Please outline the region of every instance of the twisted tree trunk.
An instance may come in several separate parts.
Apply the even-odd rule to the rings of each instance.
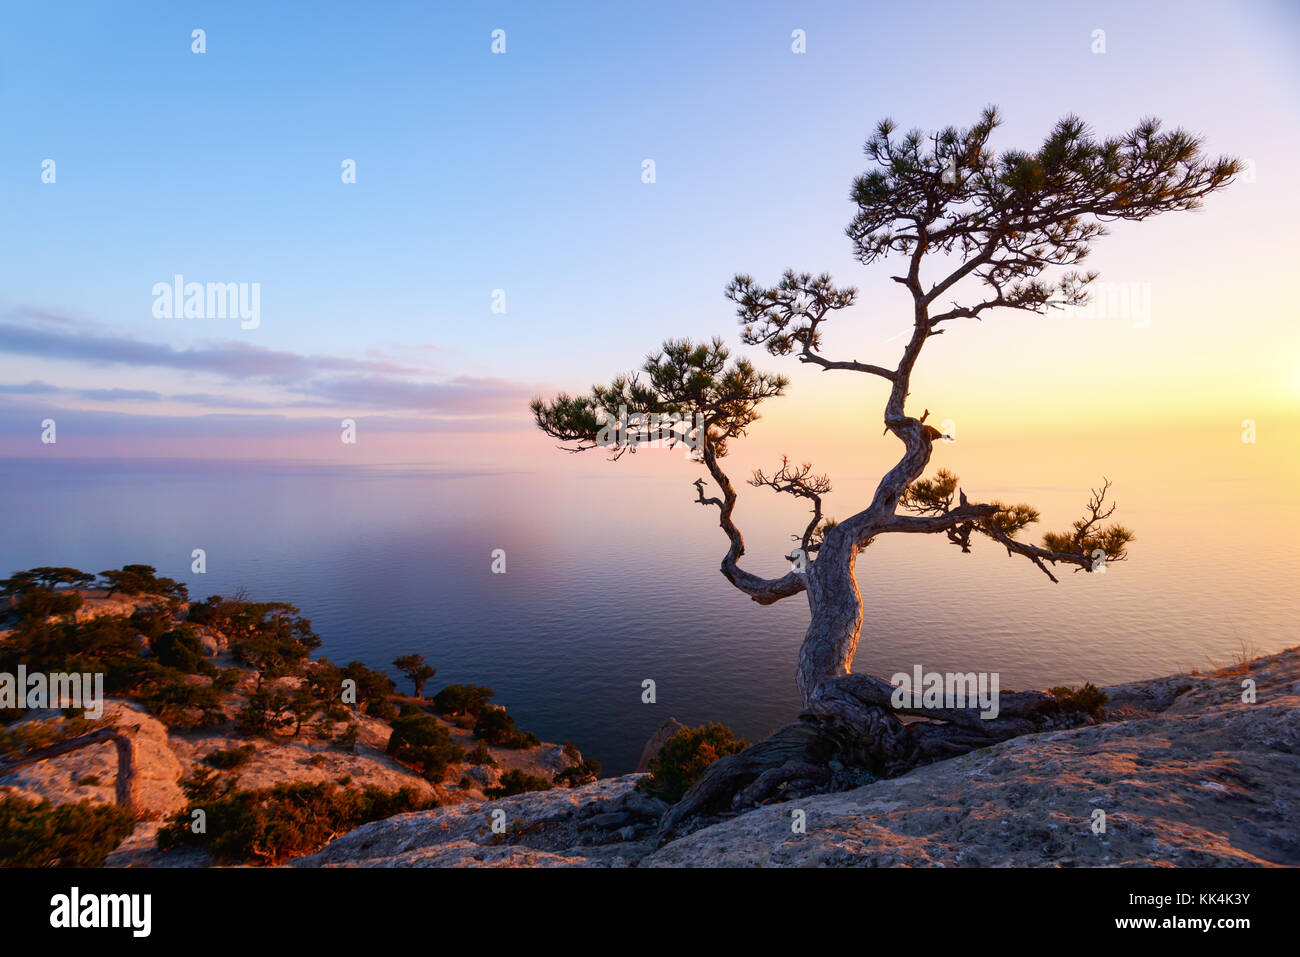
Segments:
[[[812,618],[799,654],[797,680],[804,708],[796,721],[773,732],[767,739],[711,765],[661,821],[657,837],[662,843],[715,815],[734,813],[776,797],[788,785],[792,794],[803,794],[808,787],[825,786],[832,776],[827,766],[833,759],[845,766],[863,768],[880,777],[894,776],[937,759],[952,757],[1023,734],[1091,720],[1081,716],[1060,716],[1059,702],[1051,695],[1034,691],[1000,695],[998,718],[982,719],[978,708],[896,708],[892,700],[896,686],[882,677],[850,673],[863,626],[860,596],[852,572],[855,549],[849,548],[839,560],[828,562],[825,552],[809,568],[808,592]],[[904,724],[901,715],[925,716],[928,720]]]
[[[913,369],[927,339],[945,333],[947,323],[1003,308],[1044,315],[1058,306],[1083,304],[1096,273],[1071,270],[1048,281],[1045,269],[1079,265],[1108,220],[1140,221],[1162,212],[1197,208],[1204,196],[1227,185],[1242,169],[1236,159],[1205,159],[1196,137],[1181,129],[1161,134],[1158,120],[1147,120],[1122,137],[1096,141],[1075,116],[1061,119],[1038,152],[992,152],[987,143],[1000,120],[992,107],[969,129],[894,137],[893,121],[882,121],[865,147],[874,168],[854,180],[851,196],[858,209],[847,231],[857,259],[868,266],[896,253],[907,262],[905,274],[889,276],[913,298],[912,334],[896,367],[823,356],[823,322],[856,302],[857,288],[835,286],[828,274],[787,272],[769,288],[740,273],[726,286],[747,343],[825,370],[851,371],[890,383],[883,424],[904,446],[904,455],[881,481],[869,506],[838,525],[822,525],[821,495],[831,489],[828,479],[786,459],[771,477],[755,471],[752,483],[812,502],[812,519],[798,540],[797,568],[779,578],[766,579],[740,568],[745,542],[732,517],[738,496],[718,461],[758,417],[759,403],[783,394],[788,380],[757,371],[746,359],[731,364],[721,338],[705,344],[671,339],[641,367],[648,379],[621,377],[587,395],[532,402],[537,426],[577,451],[614,445],[614,459],[635,444],[612,439],[613,410],[637,407],[639,414],[695,414],[688,434],[722,495],[706,497],[703,478],[696,481],[698,503],[715,508],[730,545],[720,571],[733,586],[765,606],[806,591],[812,617],[799,654],[796,678],[804,709],[799,719],[748,750],[715,763],[662,822],[664,836],[692,817],[824,782],[828,754],[886,774],[1038,729],[1090,720],[1062,715],[1058,700],[1038,692],[999,696],[1000,717],[984,721],[974,709],[927,709],[926,720],[904,725],[889,681],[850,672],[864,622],[854,571],[856,554],[880,533],[942,533],[966,553],[975,531],[1028,560],[1055,582],[1049,563],[1093,572],[1095,562],[1123,560],[1133,532],[1120,525],[1100,525],[1115,509],[1102,507],[1109,481],[1094,493],[1072,532],[1044,535],[1043,547],[1016,541],[1013,534],[1039,518],[1030,505],[970,504],[953,475],[919,484],[935,438],[951,438],[905,412]],[[960,284],[984,286],[974,298],[930,314]],[[921,265],[938,259],[942,272],[923,281]]]
[[[796,722],[778,729],[764,741],[713,763],[661,821],[657,837],[664,842],[703,817],[737,811],[775,797],[786,786],[824,785],[831,776],[826,765],[834,758],[846,766],[864,768],[878,776],[893,776],[930,761],[962,754],[1015,736],[1088,718],[1059,719],[1059,701],[1041,692],[1001,695],[997,719],[983,719],[977,708],[896,708],[892,700],[896,687],[884,678],[851,673],[863,626],[862,600],[854,572],[858,552],[880,531],[929,531],[925,520],[899,520],[894,510],[907,485],[923,472],[930,458],[931,442],[920,421],[901,414],[901,396],[896,396],[885,421],[907,445],[903,458],[881,482],[871,506],[848,521],[827,530],[815,560],[808,565],[804,582],[812,617],[798,655],[796,679],[804,710]],[[951,523],[958,514],[974,517],[988,506],[964,506],[943,519]],[[904,724],[901,714],[919,715],[931,720]]]

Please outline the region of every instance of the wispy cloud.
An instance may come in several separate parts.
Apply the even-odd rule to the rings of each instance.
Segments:
[[[290,416],[274,413],[249,414],[231,413],[213,413],[175,416],[86,409],[63,409],[56,413],[61,446],[65,437],[77,436],[204,439],[312,436],[328,437],[336,445],[341,421],[335,416]],[[522,422],[503,418],[489,419],[434,419],[410,416],[372,415],[358,418],[358,423],[369,433],[483,433],[513,431],[523,427]],[[49,408],[31,403],[0,400],[0,437],[38,444],[41,419],[52,414]]]
[[[118,335],[92,323],[26,307],[0,321],[0,353],[91,367],[154,368],[189,375],[212,376],[231,384],[232,389],[166,393],[156,389],[118,388],[88,388],[57,385],[38,380],[0,385],[0,395],[37,396],[102,403],[172,402],[218,409],[289,410],[299,408],[331,408],[342,411],[371,410],[427,416],[458,417],[524,416],[528,399],[539,391],[535,386],[498,379],[459,375],[436,377],[427,370],[375,355],[362,359],[272,349],[243,342],[218,342],[185,348]],[[248,395],[242,389],[251,386],[284,394],[280,400]]]
[[[316,355],[305,355],[238,342],[221,343],[185,349],[120,336],[97,334],[69,324],[49,329],[18,322],[0,322],[0,351],[16,355],[78,362],[95,365],[121,365],[170,368],[183,371],[212,373],[232,379],[250,379],[276,377],[288,380],[300,379],[328,372],[356,372],[376,374],[414,374],[422,370],[382,360],[364,360]]]

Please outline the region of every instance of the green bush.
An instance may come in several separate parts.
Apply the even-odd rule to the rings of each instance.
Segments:
[[[343,750],[354,753],[359,735],[360,727],[358,723],[350,721],[345,729],[335,736],[332,741],[333,744]]]
[[[188,592],[186,586],[169,578],[158,577],[153,566],[141,564],[124,565],[121,570],[107,570],[100,573],[110,596],[117,592],[127,595],[143,594],[164,596],[174,603],[188,601]]]
[[[496,766],[498,763],[494,758],[484,742],[480,741],[467,753],[467,762],[473,765],[483,765]]]
[[[455,684],[444,688],[433,698],[433,707],[440,715],[449,716],[469,715],[477,717],[487,704],[495,695],[493,689],[482,686]]]
[[[299,616],[299,608],[283,602],[256,603],[250,602],[225,603],[234,606],[221,611],[225,618],[224,626],[231,637],[231,649],[237,659],[247,664],[258,672],[258,688],[264,679],[281,677],[295,673],[313,650],[319,647],[321,639],[311,628],[310,620]]]
[[[317,708],[316,701],[305,691],[289,691],[277,688],[258,691],[250,695],[245,706],[236,716],[235,727],[242,734],[273,739],[278,736],[296,737],[300,732],[303,724]]]
[[[1090,682],[1077,689],[1066,686],[1058,686],[1047,689],[1049,693],[1058,699],[1062,711],[1066,713],[1084,713],[1099,717],[1103,707],[1110,699],[1107,694]]]
[[[537,746],[540,742],[536,735],[518,730],[515,726],[514,719],[500,708],[487,708],[481,712],[474,728],[474,735],[495,746],[514,749],[519,749]]]
[[[61,585],[66,585],[72,588],[84,588],[93,583],[95,576],[70,567],[39,567],[21,572],[17,572],[10,578],[0,582],[0,596],[16,596],[32,588],[56,589]]]
[[[138,685],[158,669],[157,663],[141,657],[141,647],[134,628],[126,616],[100,616],[84,623],[32,621],[21,622],[5,641],[0,643],[0,671],[14,673],[19,663],[25,664],[29,670],[39,669],[48,672],[102,672],[105,676],[105,691],[109,694],[133,693]]]
[[[464,750],[453,742],[447,730],[433,716],[420,713],[399,717],[392,722],[393,731],[387,746],[387,753],[398,760],[415,766],[421,770],[424,777],[434,783],[442,782],[449,763],[462,761],[465,756]]]
[[[642,783],[644,789],[670,803],[676,803],[695,782],[707,767],[726,755],[736,753],[749,746],[745,740],[736,737],[733,730],[717,721],[699,727],[682,729],[669,738],[649,763],[650,778]]]
[[[392,679],[383,673],[369,668],[360,662],[354,661],[338,671],[338,680],[351,679],[356,685],[358,706],[369,716],[385,721],[392,721],[399,713],[389,698],[396,692],[396,686]],[[339,700],[339,689],[336,685],[331,696],[333,700]]]
[[[180,782],[181,789],[193,805],[206,807],[208,803],[219,800],[235,790],[240,776],[233,774],[223,774],[208,766],[199,766],[194,769],[190,776]]]
[[[226,719],[220,696],[212,686],[193,681],[183,672],[174,668],[154,665],[143,687],[139,689],[139,698],[148,711],[170,727],[186,730],[212,727],[222,724]]]
[[[494,798],[505,797],[526,792],[550,790],[553,786],[552,782],[543,777],[530,775],[518,770],[511,770],[502,775],[498,786],[487,788],[484,793],[489,797]]]
[[[220,770],[228,770],[242,766],[248,763],[256,752],[256,747],[250,744],[212,751],[203,758],[204,763]]]
[[[75,592],[65,592],[47,588],[32,587],[23,591],[19,596],[15,605],[15,612],[21,619],[44,619],[50,616],[71,614],[83,605],[83,597]]]
[[[165,631],[153,639],[151,647],[153,657],[158,663],[188,673],[198,673],[206,662],[202,642],[194,628],[188,625],[181,625],[180,627]]]
[[[555,774],[555,783],[571,788],[594,782],[598,779],[602,768],[601,763],[594,758],[588,758],[583,761],[565,768]]]
[[[228,633],[231,625],[247,603],[239,599],[229,599],[219,595],[213,595],[201,602],[191,602],[186,613],[186,621],[192,624],[206,626]]]
[[[0,796],[0,867],[102,867],[105,859],[133,830],[135,821],[131,811],[113,805],[93,804],[88,801],[54,806],[47,800],[36,802],[10,795]]]
[[[50,746],[97,729],[102,723],[75,716],[60,722],[30,721],[0,731],[0,760],[9,760],[20,756],[27,751]],[[28,716],[28,711],[18,709],[19,715]]]
[[[299,783],[246,791],[232,791],[213,800],[196,803],[205,811],[206,832],[198,835],[192,831],[192,807],[172,816],[158,833],[157,844],[163,850],[186,846],[206,847],[220,863],[276,864],[318,850],[334,836],[369,822],[399,814],[437,806],[436,800],[422,798],[414,788],[402,788],[392,793],[373,786],[343,789],[332,783],[305,784]]]
[[[352,711],[345,706],[340,704],[331,704],[326,710],[324,715],[327,720],[333,723],[337,723],[351,720],[352,716]]]
[[[128,618],[129,623],[136,633],[145,637],[150,644],[161,637],[166,632],[173,629],[173,620],[171,615],[167,610],[150,606],[133,609]]]
[[[59,567],[41,567],[22,572],[17,572],[10,578],[0,582],[0,596],[16,598],[14,611],[20,620],[42,620],[53,615],[64,615],[76,611],[83,603],[82,596],[71,589],[85,587],[93,582],[94,576],[73,568]]]

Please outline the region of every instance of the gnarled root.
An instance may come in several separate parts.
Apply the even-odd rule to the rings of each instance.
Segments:
[[[660,822],[658,836],[661,841],[669,839],[685,822],[730,811],[749,787],[755,787],[753,794],[770,794],[784,781],[796,775],[794,767],[810,765],[823,768],[838,750],[838,742],[814,720],[805,721],[802,715],[800,720],[776,730],[768,738],[737,753],[722,758],[709,766],[678,803],[672,806]],[[773,771],[761,784],[758,779]]]
[[[831,679],[816,687],[808,710],[794,723],[782,727],[760,743],[713,763],[661,820],[657,836],[660,844],[709,823],[708,818],[724,816],[773,798],[782,786],[794,782],[825,784],[831,777],[826,765],[834,758],[846,766],[862,766],[880,777],[892,777],[932,761],[952,757],[1020,735],[1090,722],[1088,716],[1063,714],[1055,696],[1033,691],[1000,695],[998,717],[985,719],[976,708],[927,709],[893,707],[894,685],[876,676],[850,674]],[[920,715],[930,720],[904,724],[898,714]]]

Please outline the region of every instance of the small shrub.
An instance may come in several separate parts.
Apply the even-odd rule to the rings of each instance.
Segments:
[[[477,717],[483,710],[486,705],[495,695],[493,689],[482,686],[455,684],[443,688],[433,699],[434,710],[441,715],[449,716],[470,715]]]
[[[467,754],[466,758],[468,762],[473,765],[481,765],[496,766],[498,763],[494,758],[484,742],[480,741]]]
[[[210,685],[194,682],[178,669],[155,665],[155,671],[148,681],[140,698],[148,711],[170,727],[188,730],[216,726],[226,721],[219,693]]]
[[[498,786],[487,788],[484,793],[489,797],[498,798],[527,792],[548,790],[552,788],[552,782],[540,776],[530,775],[518,770],[511,770],[502,775]]]
[[[131,811],[113,805],[95,804],[89,801],[55,806],[47,800],[36,802],[10,795],[0,796],[0,867],[102,867],[105,859],[133,830],[135,821]]]
[[[732,729],[718,722],[712,722],[700,727],[682,729],[669,738],[649,763],[651,778],[642,781],[642,788],[670,803],[676,803],[695,782],[707,767],[726,755],[736,753],[749,746],[745,740],[736,737]]]
[[[96,729],[101,724],[81,717],[75,717],[61,722],[30,721],[5,730],[0,730],[0,761],[15,758],[27,751],[50,746]],[[20,710],[20,714],[27,715],[28,711]]]
[[[358,704],[367,715],[389,722],[399,713],[390,700],[390,696],[396,692],[396,686],[392,679],[383,673],[369,668],[360,662],[352,661],[342,671],[342,677],[351,679],[356,682]]]
[[[1066,713],[1084,713],[1099,717],[1103,707],[1109,700],[1108,695],[1090,682],[1077,689],[1073,689],[1067,686],[1050,687],[1047,692],[1058,699],[1062,711]]]
[[[297,737],[303,724],[315,710],[316,702],[307,691],[289,692],[279,688],[272,690],[262,690],[250,695],[247,704],[236,716],[236,729],[242,734],[272,738],[285,735]]]
[[[179,785],[187,798],[197,806],[204,806],[209,802],[217,800],[234,790],[240,777],[232,774],[222,774],[210,766],[200,766],[195,769],[188,778],[182,780]]]
[[[163,632],[153,640],[151,648],[153,656],[160,664],[188,673],[198,673],[206,662],[202,642],[192,626],[183,625],[178,628]]]
[[[171,579],[157,576],[156,571],[152,566],[141,564],[124,565],[121,570],[108,570],[101,572],[101,576],[108,590],[110,596],[117,592],[128,595],[147,594],[166,596],[170,601],[177,603],[188,601],[188,594],[186,586]]]
[[[14,609],[20,619],[38,620],[47,618],[51,616],[71,614],[81,607],[83,600],[82,596],[75,592],[64,592],[46,588],[32,587],[23,591],[19,596]]]
[[[443,781],[448,764],[464,760],[465,751],[453,742],[447,730],[430,715],[418,713],[395,719],[392,725],[393,729],[387,748],[387,753],[398,760],[417,766],[427,780],[436,783]]]
[[[540,742],[536,735],[518,730],[515,726],[514,719],[503,710],[498,708],[489,708],[481,712],[474,728],[474,735],[495,746],[513,749],[519,749],[537,746]]]
[[[343,750],[355,753],[355,749],[359,735],[360,727],[356,722],[350,722],[347,727],[334,738],[332,743]]]
[[[555,783],[571,788],[591,783],[598,779],[602,768],[601,763],[593,758],[588,758],[581,762],[563,769],[555,774]]]
[[[204,763],[219,770],[228,770],[242,766],[248,763],[256,752],[256,747],[250,744],[212,751],[203,758]]]
[[[349,721],[352,716],[352,711],[342,704],[333,704],[325,711],[325,717],[330,721],[335,723]]]
[[[222,863],[278,864],[287,859],[316,851],[335,835],[372,821],[436,806],[436,801],[422,798],[413,787],[390,792],[371,786],[360,789],[342,789],[332,783],[307,784],[297,783],[250,791],[232,791],[216,799],[198,803],[207,815],[207,834],[194,834],[190,827],[190,807],[172,816],[158,833],[158,845],[162,850],[183,846],[204,846]]]

